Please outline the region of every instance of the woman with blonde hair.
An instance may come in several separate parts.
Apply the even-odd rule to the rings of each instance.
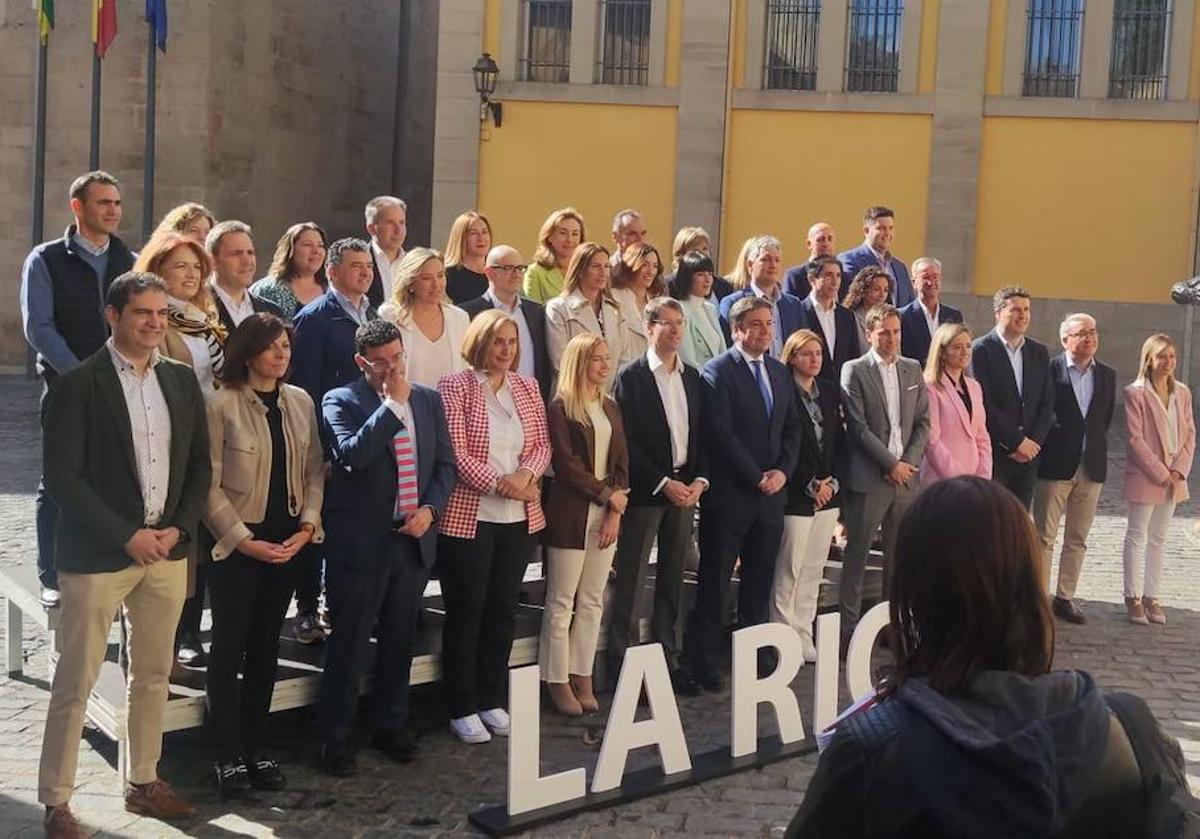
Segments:
[[[664,275],[664,281],[670,291],[670,295],[677,299],[686,300],[689,293],[685,287],[680,293],[675,293],[675,281],[680,269],[681,258],[691,252],[698,252],[711,259],[711,238],[704,228],[697,226],[685,226],[678,231],[672,244],[672,263],[670,273]],[[715,274],[715,268],[708,298],[714,307],[719,304],[721,298],[729,294],[734,290],[728,280]]]
[[[485,269],[487,255],[492,246],[492,229],[489,221],[485,215],[475,210],[461,213],[453,222],[445,248],[446,292],[451,301],[457,305],[484,295],[488,285]]]
[[[326,232],[316,223],[310,221],[295,224],[288,228],[279,240],[267,275],[253,284],[249,291],[275,304],[280,308],[284,321],[290,323],[298,310],[326,292],[328,283],[324,271],[327,246]]]
[[[407,356],[408,380],[434,388],[442,377],[466,369],[460,350],[470,319],[466,313],[450,303],[445,294],[446,278],[442,254],[430,248],[415,248],[406,253],[398,266],[392,300],[380,306],[379,316],[396,324],[401,331]]]
[[[555,711],[571,717],[599,710],[592,684],[592,672],[600,629],[604,593],[614,555],[621,518],[628,502],[628,453],[621,412],[616,402],[605,393],[612,365],[609,348],[602,335],[591,333],[574,336],[563,350],[557,392],[547,409],[555,478],[548,495],[546,546],[547,577],[544,613],[539,646],[539,663]]]
[[[874,306],[887,301],[890,290],[890,276],[883,268],[868,266],[860,271],[851,281],[842,305],[854,314],[858,327],[858,337],[859,355],[865,354],[870,347],[866,335],[866,315]]]
[[[621,309],[609,292],[609,251],[598,243],[586,242],[577,248],[569,263],[563,290],[545,305],[547,349],[552,368],[559,371],[564,349],[570,340],[577,335],[589,333],[604,337],[615,357],[620,359],[627,327]],[[610,391],[617,371],[615,359],[610,368],[604,387],[606,393]]]
[[[209,232],[216,223],[216,219],[213,213],[202,205],[194,202],[188,202],[174,208],[166,213],[150,238],[170,232],[180,233],[192,239],[203,246]]]
[[[935,329],[924,371],[924,376],[929,397],[930,433],[920,472],[921,486],[959,475],[976,475],[989,480],[992,476],[992,445],[987,428],[982,389],[978,382],[966,373],[972,354],[972,335],[963,324],[945,323]]]
[[[1174,343],[1167,334],[1153,334],[1143,344],[1137,378],[1124,389],[1126,422],[1129,437],[1123,495],[1128,504],[1127,528],[1123,545],[1124,593],[1128,619],[1137,624],[1166,624],[1166,617],[1158,600],[1166,537],[1176,505],[1189,497],[1187,480],[1194,458],[1196,434],[1190,390],[1174,377],[1177,359]],[[1138,579],[1137,567],[1144,557],[1144,582]]]
[[[621,353],[618,360],[618,368],[632,360],[645,354],[648,344],[644,328],[644,310],[649,300],[666,294],[666,285],[662,277],[662,265],[657,249],[645,242],[627,246],[612,266],[610,282],[612,296],[620,308],[625,324]]]
[[[586,236],[583,217],[573,207],[565,207],[550,214],[543,223],[538,233],[538,244],[534,254],[534,262],[528,266],[523,283],[523,295],[543,305],[562,293],[565,283],[565,273],[576,249]]]
[[[740,248],[732,269],[728,275],[728,281],[734,292],[749,288],[751,280],[748,263],[750,259],[750,254],[759,237],[755,236],[746,239]]]

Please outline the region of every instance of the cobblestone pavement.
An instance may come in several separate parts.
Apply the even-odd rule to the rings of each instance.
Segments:
[[[178,829],[124,813],[115,763],[116,747],[95,731],[86,731],[73,803],[76,812],[97,835],[142,836],[445,836],[471,833],[466,816],[477,807],[502,801],[506,790],[506,743],[502,738],[481,746],[466,747],[450,736],[436,685],[415,691],[414,718],[422,753],[417,763],[397,768],[369,749],[361,751],[359,776],[337,781],[317,772],[313,762],[313,715],[306,709],[273,716],[275,751],[289,777],[288,790],[232,804],[221,803],[208,776],[212,756],[202,730],[168,735],[161,773],[200,806],[199,816]],[[1191,501],[1178,512],[1170,541],[1163,598],[1170,621],[1167,627],[1141,628],[1124,623],[1121,602],[1121,541],[1124,530],[1124,505],[1120,498],[1122,451],[1118,445],[1095,525],[1080,587],[1080,604],[1090,621],[1083,627],[1058,624],[1056,665],[1090,670],[1106,688],[1135,691],[1145,698],[1168,730],[1183,741],[1193,786],[1200,791],[1200,551],[1185,535],[1197,522],[1197,504]],[[533,832],[539,836],[640,837],[709,834],[746,836],[778,836],[801,800],[816,759],[811,757],[789,760],[659,796],[554,823]],[[48,698],[44,642],[26,621],[27,674],[17,681],[0,675],[0,836],[40,836],[41,809],[36,803],[37,763]],[[36,384],[19,378],[0,378],[0,564],[34,562],[33,494],[40,464]],[[598,752],[586,725],[564,724],[546,713],[542,722],[542,772],[594,765]],[[729,693],[679,700],[682,717],[692,755],[729,743]],[[807,723],[812,700],[812,667],[806,667],[795,685]],[[657,756],[641,749],[630,765],[646,765]],[[762,717],[759,726],[767,733],[774,725]]]

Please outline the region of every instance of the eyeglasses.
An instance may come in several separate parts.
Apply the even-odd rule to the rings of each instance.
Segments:
[[[528,265],[494,265],[489,267],[499,272],[511,275],[525,274]]]
[[[363,356],[359,356],[363,362],[365,364],[374,371],[384,371],[389,370],[394,367],[403,365],[406,361],[406,353],[402,351],[390,359],[371,360]]]

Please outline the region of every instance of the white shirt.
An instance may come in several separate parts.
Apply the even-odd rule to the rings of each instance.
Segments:
[[[822,306],[816,295],[815,291],[811,291],[809,297],[811,301],[826,342],[826,348],[831,358],[836,344],[836,324],[835,311],[837,304],[836,297],[832,302],[828,309]]]
[[[179,336],[188,350],[192,360],[192,367],[201,389],[203,395],[206,399],[216,393],[212,359],[207,340],[201,336],[187,334],[180,332]]]
[[[249,292],[244,290],[240,304],[235,302],[231,296],[214,280],[211,285],[226,309],[235,327],[240,325],[242,321],[254,314],[252,302]]]
[[[898,376],[898,357],[889,364],[882,359],[873,348],[869,351],[873,356],[883,382],[885,397],[885,405],[890,427],[887,445],[888,450],[898,459],[903,455],[902,435],[900,421],[901,412],[900,401],[900,388]]]
[[[378,268],[383,289],[383,301],[388,302],[392,300],[395,277],[401,262],[406,253],[402,247],[396,259],[392,260],[387,257],[374,238],[371,239],[371,249],[375,264]]]
[[[1015,344],[1009,344],[1005,338],[999,326],[994,330],[1007,353],[1014,377],[1019,395],[1023,398],[1023,359],[1021,350],[1026,338],[1022,335]]]
[[[511,307],[501,301],[498,297],[494,296],[490,288],[482,295],[492,303],[495,308],[512,317],[517,324],[520,354],[517,371],[520,375],[530,378],[536,378],[536,365],[535,350],[531,330],[521,309],[519,295],[515,304]]]
[[[682,361],[676,356],[673,368],[668,368],[665,362],[658,356],[653,347],[649,347],[646,353],[646,357],[657,387],[667,421],[670,435],[673,469],[679,469],[686,463],[689,441],[689,414],[685,388],[682,376]],[[666,479],[655,490],[656,494]]]
[[[380,394],[383,403],[401,422],[407,431],[410,438],[417,470],[419,475],[419,455],[416,424],[408,401],[401,403]]]
[[[499,391],[493,391],[486,372],[477,372],[477,377],[483,388],[487,405],[489,440],[488,464],[499,476],[508,475],[518,470],[526,436],[506,377]],[[502,524],[518,523],[526,519],[525,503],[519,500],[502,498],[494,491],[481,496],[477,519],[480,521]]]
[[[139,374],[133,364],[116,349],[113,339],[109,338],[106,344],[111,356],[124,395],[131,428],[137,475],[143,501],[145,525],[155,525],[162,519],[170,476],[170,450],[172,434],[170,412],[154,369],[160,359],[157,350],[153,350],[145,374]]]
[[[611,439],[612,426],[604,410],[600,400],[586,402],[585,410],[592,424],[594,435],[594,460],[593,473],[595,478],[602,481],[608,478],[607,462]]]
[[[932,313],[918,297],[918,303],[924,316],[930,336],[932,337],[938,326],[938,315],[940,308],[940,303],[935,307]]]

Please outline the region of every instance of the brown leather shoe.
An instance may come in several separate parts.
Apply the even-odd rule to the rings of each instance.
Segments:
[[[1142,601],[1148,621],[1153,624],[1164,625],[1167,623],[1166,615],[1157,599],[1144,597]]]
[[[181,797],[165,781],[157,780],[143,785],[130,785],[125,796],[125,809],[129,812],[166,821],[185,820],[195,816],[196,808]]]
[[[1125,600],[1127,611],[1127,617],[1130,622],[1136,624],[1145,626],[1149,624],[1141,598],[1129,598],[1128,596]]]
[[[44,819],[44,828],[46,839],[85,839],[88,835],[71,811],[68,803],[55,806],[47,806]]]
[[[1074,624],[1082,624],[1086,623],[1086,618],[1070,598],[1062,598],[1055,596],[1052,600],[1052,612],[1059,618],[1067,622]]]
[[[594,694],[592,676],[587,676],[571,674],[569,678],[571,688],[584,713],[595,713],[599,711],[599,704]]]
[[[568,683],[547,683],[547,691],[553,707],[558,714],[570,717],[577,717],[583,715],[583,708]]]

